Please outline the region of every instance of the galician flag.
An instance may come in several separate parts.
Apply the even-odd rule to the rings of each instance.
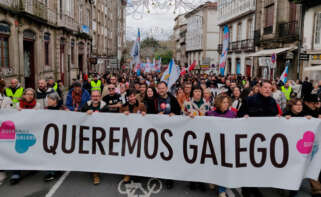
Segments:
[[[171,59],[170,63],[168,67],[164,73],[163,73],[161,81],[163,81],[167,83],[168,87],[169,91],[174,84],[175,84],[178,79],[180,75],[180,68],[175,64],[174,59]]]
[[[131,55],[133,58],[132,64],[135,66],[135,72],[139,72],[137,71],[140,70],[140,29],[138,29],[137,39],[136,40],[131,51]]]

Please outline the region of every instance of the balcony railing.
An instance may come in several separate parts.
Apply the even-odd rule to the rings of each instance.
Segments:
[[[45,4],[38,0],[0,0],[0,5],[7,7],[11,9],[16,10],[27,13],[29,14],[45,20],[47,20],[47,9],[45,5]]]
[[[223,45],[222,44],[218,44],[218,53],[221,54],[222,52]]]
[[[57,24],[57,13],[55,11],[48,8],[47,11],[47,18],[49,23],[55,25]]]
[[[24,0],[22,1],[23,5],[21,6],[21,10],[22,10],[30,14],[46,20],[47,20],[47,10],[46,5],[38,0]]]
[[[293,22],[283,23],[279,24],[278,27],[279,37],[281,38],[297,36],[299,35],[299,29],[298,22],[296,21],[291,21]]]
[[[19,8],[20,4],[20,1],[18,0],[0,0],[0,4],[7,7],[11,8],[15,8],[15,9]]]
[[[229,43],[229,52],[239,53],[243,51],[246,52],[251,52],[255,51],[254,39],[249,39],[245,40],[232,42]],[[222,44],[218,44],[218,53],[221,54],[223,49],[223,45]]]
[[[255,50],[254,39],[249,39],[245,40],[242,40],[242,42],[241,46],[242,50],[246,51],[247,52],[253,52]]]
[[[78,24],[75,20],[75,19],[70,16],[66,15],[62,15],[59,20],[58,22],[58,26],[64,27],[68,29],[70,29],[74,31],[78,31]]]
[[[273,32],[273,26],[267,26],[269,27],[265,27],[264,30],[264,35],[272,34]]]
[[[232,51],[236,52],[237,53],[241,52],[241,43],[243,42],[239,41],[235,41],[237,42],[232,42]]]

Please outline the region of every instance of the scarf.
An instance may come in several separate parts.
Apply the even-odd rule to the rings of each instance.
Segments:
[[[81,103],[82,97],[82,90],[78,93],[76,93],[73,89],[72,94],[73,107],[74,106],[76,106],[78,109],[78,107]]]
[[[21,109],[33,109],[36,105],[36,99],[32,100],[34,101],[28,102],[27,102],[23,100],[20,101],[19,105]]]

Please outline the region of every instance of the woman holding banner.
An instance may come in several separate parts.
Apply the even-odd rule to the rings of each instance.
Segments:
[[[203,90],[201,86],[197,85],[195,86],[193,86],[191,93],[191,100],[189,101],[185,101],[184,104],[183,111],[184,115],[189,116],[192,118],[193,118],[196,116],[204,116],[206,112],[210,110],[211,107],[209,103],[205,102],[203,98]],[[201,190],[205,192],[206,188],[204,183],[200,183],[190,182],[190,184],[189,186],[191,190],[195,190],[197,187]]]
[[[22,98],[17,104],[16,109],[20,110],[19,111],[27,109],[40,109],[41,106],[40,105],[36,100],[36,95],[35,90],[31,88],[26,88],[23,93]],[[21,180],[21,171],[14,171],[10,179],[10,184],[13,185],[18,184]]]
[[[212,111],[208,111],[206,114],[206,116],[211,116],[227,118],[236,118],[237,116],[237,114],[234,109],[233,111],[231,108],[232,101],[231,103],[231,98],[225,94],[221,94],[216,97],[214,104],[215,109]],[[226,192],[226,188],[219,186],[218,191],[218,193],[219,197],[225,197],[227,196]]]

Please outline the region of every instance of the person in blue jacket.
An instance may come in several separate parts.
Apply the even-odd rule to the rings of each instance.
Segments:
[[[90,95],[87,90],[86,90],[82,88],[80,83],[79,82],[75,82],[73,85],[73,87],[68,93],[66,101],[66,107],[71,111],[81,111],[81,108],[91,99]]]

